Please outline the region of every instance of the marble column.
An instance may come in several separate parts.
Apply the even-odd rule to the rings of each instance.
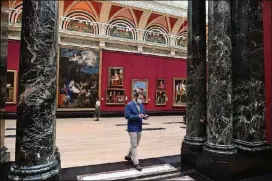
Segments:
[[[5,106],[7,94],[6,93],[6,85],[7,67],[8,37],[8,26],[9,20],[8,5],[8,1],[1,1],[0,4],[0,27],[1,25],[0,33],[0,43],[1,41],[0,48],[0,170],[3,162],[9,161],[10,154],[6,152],[8,150],[7,149],[4,145],[5,124],[5,117],[4,119],[5,111]]]
[[[16,133],[15,162],[8,176],[9,180],[29,180],[33,181],[52,180],[59,180],[60,168],[58,161],[58,155],[56,155],[55,138],[56,104],[56,67],[58,47],[58,0],[52,0],[48,1],[40,0],[23,0],[23,12],[21,38],[21,53],[19,66],[20,72],[19,71],[17,116]]]
[[[193,1],[188,1],[188,41],[187,52],[188,50],[187,59],[187,84],[186,88],[187,93],[186,116],[186,135],[183,142],[184,143],[193,147],[198,147],[202,148],[206,140],[206,116],[207,112],[206,107],[206,16],[205,1],[201,0],[195,0]]]
[[[233,114],[234,138],[235,146],[239,149],[249,151],[258,151],[272,148],[265,142],[265,98],[264,67],[264,52],[263,29],[263,11],[262,0],[235,0],[232,7],[233,15],[232,19],[233,33],[233,62],[232,60],[233,68]]]
[[[208,30],[209,34],[208,39],[208,81],[207,104],[207,140],[204,147],[204,153],[226,155],[234,155],[237,151],[233,144],[233,134],[232,111],[232,66],[231,57],[232,53],[231,16],[231,0],[227,0],[223,1],[209,1],[208,8]]]

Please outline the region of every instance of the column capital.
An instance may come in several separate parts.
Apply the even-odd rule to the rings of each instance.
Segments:
[[[138,52],[143,52],[143,46],[139,45],[138,48]]]
[[[105,42],[106,41],[100,41],[99,44],[100,49],[101,48],[105,48],[106,47]]]

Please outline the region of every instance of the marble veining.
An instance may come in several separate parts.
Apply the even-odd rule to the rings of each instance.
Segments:
[[[56,64],[57,56],[58,34],[58,1],[46,1],[26,0],[23,5],[24,10],[22,21],[21,54],[19,68],[19,96],[17,114],[18,115],[16,129],[16,143],[15,164],[11,169],[11,174],[10,179],[15,180],[21,177],[25,177],[24,174],[31,175],[39,174],[38,180],[43,180],[52,176],[59,172],[58,163],[55,156],[55,131],[56,109]],[[17,176],[12,177],[12,174]],[[47,172],[42,174],[42,172]]]
[[[255,0],[243,1],[235,0],[232,7],[233,15],[232,21],[233,27],[233,37],[234,41],[233,46],[233,110],[234,136],[235,139],[250,143],[265,141],[265,97],[264,68],[264,58],[263,25],[263,9],[262,0]]]
[[[16,159],[16,163],[25,164],[40,164],[52,159],[54,150],[54,142],[53,138],[56,104],[56,70],[57,48],[57,9],[56,1],[36,1],[25,1],[24,6],[26,6],[28,11],[23,18],[24,21],[22,25],[21,51],[19,85],[19,92],[17,128]]]
[[[232,117],[231,102],[232,96],[232,76],[231,65],[232,67],[231,56],[232,47],[231,38],[231,11],[230,0],[225,1],[209,1],[208,8],[208,16],[209,20],[208,29],[209,33],[208,48],[208,83],[207,102],[208,100],[207,109],[207,140],[206,144],[215,147],[221,145],[232,145],[232,132],[233,134]],[[223,149],[225,147],[219,146]]]
[[[199,0],[192,1],[188,1],[188,45],[187,52],[188,50],[187,59],[187,94],[186,117],[186,122],[187,126],[186,130],[186,134],[184,142],[188,144],[204,144],[206,135],[206,120],[207,116],[206,97],[206,25],[206,17],[205,19],[206,12],[205,5],[205,1]]]
[[[1,7],[0,7],[1,14],[0,19],[1,17],[0,28],[0,43],[1,41],[0,48],[0,109],[5,107],[5,103],[7,98],[6,91],[6,85],[7,67],[7,63],[8,45],[8,26],[9,18],[8,20],[9,15],[7,9],[8,11],[8,3],[4,1],[1,1],[0,3]]]

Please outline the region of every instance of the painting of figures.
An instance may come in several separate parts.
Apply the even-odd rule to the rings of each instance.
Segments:
[[[108,72],[109,76],[108,81],[109,79],[109,87],[123,87],[123,82],[124,74],[124,70],[123,72],[124,68],[122,67],[109,67]]]
[[[156,90],[156,105],[166,105],[167,94],[166,91],[162,90]]]
[[[165,87],[165,80],[163,79],[157,79],[156,83],[157,87],[157,89],[164,89]]]
[[[175,107],[186,106],[186,79],[184,78],[173,78],[173,106]]]
[[[111,105],[124,105],[125,103],[125,90],[123,89],[118,89],[108,88],[106,91],[106,104]]]
[[[88,49],[89,50],[82,50],[70,48],[60,48],[59,61],[58,68],[59,66],[58,79],[58,108],[63,109],[67,108],[72,110],[77,109],[91,109],[95,107],[96,98],[98,97],[99,79],[99,72],[100,52]]]
[[[134,97],[134,94],[137,92],[142,95],[143,95],[143,103],[148,103],[148,80],[144,80],[134,79],[132,81],[132,90],[131,99],[135,98]]]

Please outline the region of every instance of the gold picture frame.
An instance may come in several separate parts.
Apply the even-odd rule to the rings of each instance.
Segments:
[[[124,67],[109,67],[108,70],[108,87],[117,87],[122,88],[124,85]],[[118,80],[115,80],[116,79]]]
[[[7,80],[6,84],[7,98],[6,104],[16,104],[17,102],[17,70],[7,70]]]
[[[106,91],[106,105],[125,105],[125,89],[111,88],[107,88]]]
[[[186,87],[187,79],[182,77],[174,77],[173,80],[173,107],[182,107],[186,106]]]
[[[135,98],[134,97],[134,95],[137,91],[138,92],[143,95],[143,103],[148,103],[148,80],[146,79],[132,79],[131,92],[131,99]]]
[[[165,79],[157,79],[156,82],[156,88],[159,89],[165,89]]]
[[[159,106],[165,106],[167,101],[167,91],[165,90],[156,90],[155,100],[156,104],[154,105]]]
[[[98,89],[97,91],[98,93],[97,97],[101,97],[101,85],[102,79],[101,81],[102,75],[102,51],[98,48],[91,48],[87,47],[85,48],[72,46],[60,45],[58,47],[59,52],[58,50],[57,68],[57,80],[56,99],[57,111],[91,111],[95,110],[94,106],[90,108],[67,108],[59,107],[58,100],[59,100],[60,88],[60,67],[60,53],[62,48],[63,48],[81,51],[85,51],[89,50],[96,51],[99,57],[98,59],[99,63],[98,70],[99,68],[98,75]]]

